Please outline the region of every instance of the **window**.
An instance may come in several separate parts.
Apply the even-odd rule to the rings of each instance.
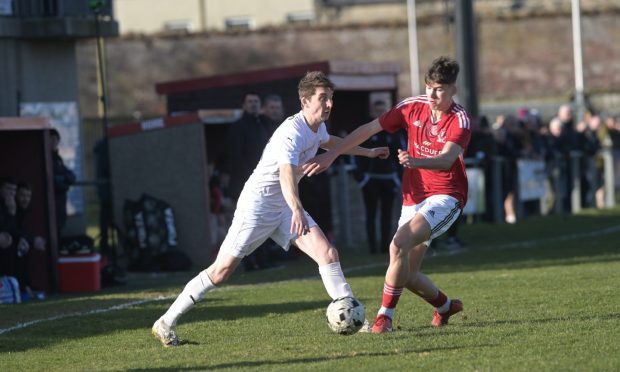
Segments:
[[[255,23],[253,19],[249,17],[245,16],[238,17],[230,17],[225,20],[225,30],[249,30],[255,28]]]
[[[309,11],[303,11],[299,12],[292,12],[287,14],[286,18],[288,23],[291,24],[298,24],[309,25],[315,21],[315,16],[313,12]]]
[[[192,22],[188,20],[173,20],[171,21],[166,21],[164,24],[164,30],[170,32],[185,32],[187,33],[192,32],[193,28]]]

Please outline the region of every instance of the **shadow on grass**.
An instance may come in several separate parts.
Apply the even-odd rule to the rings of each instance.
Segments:
[[[451,346],[431,348],[425,348],[394,351],[360,352],[356,352],[349,355],[341,355],[314,357],[310,357],[281,360],[266,360],[242,361],[230,363],[212,364],[206,364],[189,368],[183,367],[183,370],[203,370],[234,369],[239,368],[278,367],[288,366],[294,368],[301,365],[306,370],[311,368],[311,364],[318,363],[326,363],[336,361],[344,361],[356,358],[371,357],[371,358],[382,357],[392,357],[397,355],[422,354],[445,351],[455,351],[465,349],[488,347],[492,347],[496,345],[477,345],[475,346]],[[128,369],[128,371],[133,371],[137,372],[144,371],[164,371],[173,370],[175,367],[163,367],[159,368],[137,369]],[[316,369],[323,366],[317,365]]]
[[[129,330],[142,330],[150,338],[150,329],[154,321],[162,315],[163,311],[159,305],[155,306],[152,303],[117,311],[89,316],[77,316],[39,323],[33,326],[0,335],[0,353],[26,351],[31,349],[44,348],[59,343]],[[218,299],[205,300],[207,306],[202,306],[195,308],[183,318],[182,323],[186,324],[195,322],[225,320],[235,320],[247,318],[259,318],[276,313],[288,314],[298,312],[324,308],[326,301],[312,301],[264,304],[257,305],[213,306]],[[131,299],[124,299],[126,303]]]

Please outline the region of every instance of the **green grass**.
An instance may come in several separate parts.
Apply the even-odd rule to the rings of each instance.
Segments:
[[[289,371],[293,370],[384,371],[427,370],[538,371],[542,370],[603,371],[620,371],[620,298],[620,208],[605,211],[586,211],[578,216],[534,218],[511,225],[474,224],[461,227],[461,237],[470,244],[469,251],[459,255],[428,257],[423,268],[445,292],[464,301],[466,311],[452,319],[449,326],[439,329],[429,326],[433,308],[408,292],[401,299],[395,317],[396,330],[393,334],[341,336],[331,333],[325,324],[324,313],[328,300],[313,263],[308,259],[287,263],[285,268],[236,275],[228,286],[208,294],[206,299],[183,317],[177,330],[184,343],[179,348],[165,349],[150,336],[150,326],[169,306],[171,299],[196,272],[150,275],[131,275],[129,285],[107,289],[94,295],[52,295],[46,301],[0,306],[0,330],[17,324],[58,316],[56,320],[42,322],[0,334],[0,370],[252,370]],[[342,262],[355,293],[366,306],[368,316],[372,317],[380,304],[386,257],[347,254],[342,248]],[[66,316],[75,313],[103,309],[140,300],[150,301],[117,310],[83,316]]]

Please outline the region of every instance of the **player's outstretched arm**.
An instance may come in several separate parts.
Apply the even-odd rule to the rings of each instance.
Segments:
[[[359,146],[355,146],[349,150],[343,153],[347,155],[362,156],[370,158],[377,158],[386,159],[389,155],[389,148],[385,147],[367,148]],[[331,135],[329,141],[323,145],[323,148],[328,150],[333,147],[337,146],[344,140],[343,138]]]
[[[439,155],[433,157],[423,158],[415,158],[405,151],[399,149],[397,154],[400,164],[408,168],[418,168],[434,170],[441,170],[450,169],[458,157],[463,153],[463,149],[456,143],[448,141]]]
[[[305,175],[310,176],[321,173],[327,169],[340,154],[356,154],[351,151],[373,135],[381,131],[382,127],[377,119],[372,121],[359,127],[341,140],[334,140],[332,136],[329,141],[322,145],[328,151],[315,157],[301,167]],[[378,151],[369,152],[364,156],[373,155],[381,155],[386,157],[384,150],[376,150]]]

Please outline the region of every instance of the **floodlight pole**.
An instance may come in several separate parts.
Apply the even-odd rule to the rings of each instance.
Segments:
[[[461,70],[458,78],[459,82],[459,95],[460,102],[474,118],[478,117],[479,111],[477,73],[477,43],[475,31],[475,18],[472,0],[458,0],[455,5],[456,35],[457,60],[460,66]]]
[[[408,22],[408,35],[409,49],[410,71],[411,92],[413,96],[420,94],[419,64],[417,37],[417,22],[416,15],[415,0],[407,0]]]
[[[577,123],[583,121],[585,114],[584,78],[583,69],[583,57],[581,31],[581,23],[580,0],[572,0],[571,8],[572,20],[573,46],[574,65],[575,83],[575,90],[574,103],[577,116]]]

